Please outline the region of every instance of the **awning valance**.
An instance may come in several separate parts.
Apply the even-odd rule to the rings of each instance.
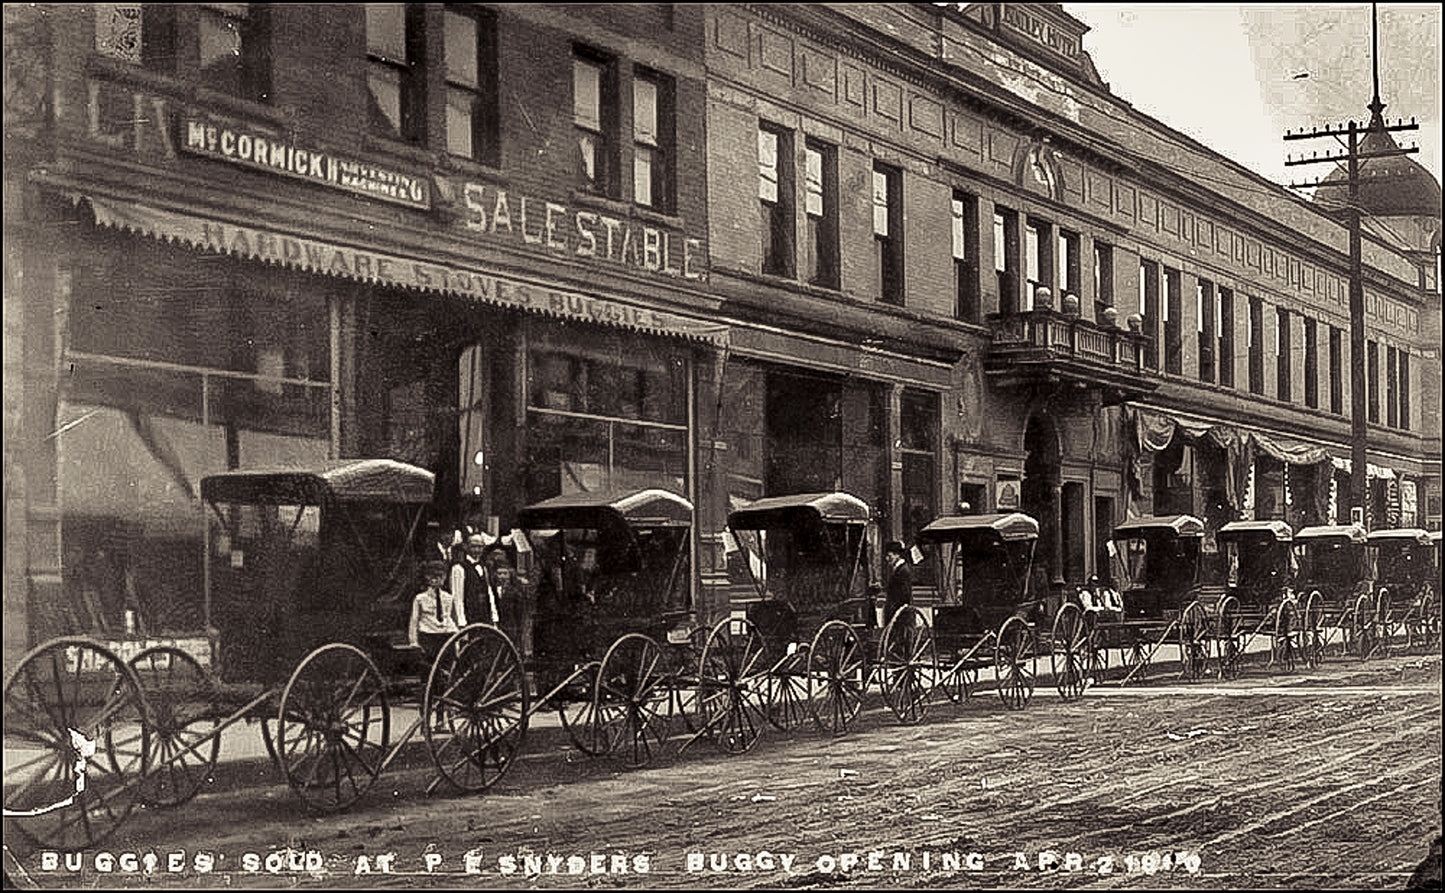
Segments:
[[[183,245],[325,275],[459,297],[469,301],[668,336],[681,337],[726,346],[729,328],[721,323],[689,317],[622,300],[569,291],[536,282],[436,260],[398,255],[336,243],[255,226],[245,226],[109,198],[71,193],[72,200],[88,202],[94,212],[97,224]]]

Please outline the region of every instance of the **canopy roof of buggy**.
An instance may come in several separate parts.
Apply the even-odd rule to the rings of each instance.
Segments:
[[[1366,537],[1371,543],[1388,542],[1402,544],[1429,545],[1431,541],[1431,534],[1423,529],[1415,528],[1400,528],[1371,531]]]
[[[1114,530],[1114,538],[1120,539],[1169,533],[1177,537],[1202,537],[1204,530],[1203,522],[1194,516],[1186,515],[1148,516],[1136,518],[1119,525]]]
[[[241,470],[218,473],[204,477],[201,482],[202,497],[207,501],[279,504],[320,504],[327,501],[361,502],[365,501],[410,504],[429,503],[433,498],[434,474],[424,469],[389,459],[331,461],[308,467],[267,470]]]
[[[1229,522],[1221,527],[1218,532],[1218,539],[1225,542],[1234,541],[1269,539],[1279,542],[1289,542],[1293,536],[1292,531],[1288,524],[1281,520],[1250,520]]]
[[[1367,535],[1362,526],[1353,525],[1326,525],[1307,527],[1302,529],[1295,534],[1295,541],[1314,541],[1319,542],[1332,541],[1346,543],[1367,543]]]
[[[869,507],[862,499],[844,492],[799,494],[761,499],[744,508],[731,512],[728,517],[728,528],[740,530],[759,530],[794,526],[803,523],[866,523],[870,517]]]
[[[956,541],[975,536],[985,536],[1007,542],[1037,539],[1039,527],[1036,519],[1024,513],[1007,513],[940,517],[930,523],[917,534],[919,544]]]
[[[681,496],[662,489],[643,489],[633,491],[563,494],[521,509],[518,515],[517,526],[522,529],[535,530],[572,528],[605,529],[620,525],[643,528],[690,526],[694,506]]]

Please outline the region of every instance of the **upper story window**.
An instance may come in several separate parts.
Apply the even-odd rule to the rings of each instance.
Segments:
[[[1411,429],[1411,400],[1409,352],[1403,349],[1398,352],[1398,386],[1397,390],[1398,412],[1398,428],[1407,431]]]
[[[616,127],[616,92],[611,61],[589,50],[579,48],[575,51],[573,61],[573,87],[574,123],[579,152],[578,163],[583,188],[595,193],[616,198],[617,193],[616,144],[610,136]]]
[[[413,4],[370,3],[364,5],[366,20],[369,101],[369,122],[372,130],[386,137],[419,143],[424,140],[424,96],[421,73],[423,49],[422,31],[423,23],[421,7]]]
[[[471,6],[448,6],[445,11],[446,140],[448,153],[495,166],[500,163],[497,91],[496,27],[491,14]]]
[[[955,272],[956,303],[955,314],[958,319],[973,323],[980,323],[980,308],[978,266],[979,242],[978,199],[975,195],[954,191],[951,204],[952,236],[951,241]]]
[[[762,272],[780,276],[791,276],[793,269],[793,185],[791,165],[787,163],[791,155],[791,141],[789,132],[762,122],[758,132],[759,199],[761,210],[762,252]]]
[[[264,103],[270,99],[269,4],[95,4],[97,52],[173,76],[193,76],[200,85],[241,98]]]
[[[1217,311],[1214,284],[1206,280],[1199,280],[1196,285],[1197,338],[1198,342],[1198,373],[1200,382],[1215,382],[1215,336],[1217,321]]]
[[[1371,423],[1380,423],[1380,414],[1379,345],[1374,341],[1368,341],[1366,347],[1367,419]]]
[[[1114,306],[1114,250],[1112,245],[1095,241],[1094,246],[1094,269],[1095,321],[1103,323],[1103,310]]]
[[[885,302],[902,306],[904,301],[903,230],[901,172],[896,168],[875,161],[873,172],[873,229],[879,279],[878,295]]]
[[[1275,335],[1275,345],[1277,368],[1277,399],[1288,402],[1292,399],[1292,339],[1289,310],[1278,308]]]
[[[1064,297],[1071,294],[1078,298],[1081,288],[1080,235],[1060,228],[1058,232],[1056,261],[1057,273],[1055,281],[1057,285],[1056,305],[1062,310]]]
[[[807,234],[804,257],[804,275],[809,283],[822,287],[835,289],[839,287],[839,264],[836,147],[810,139],[806,141],[804,153],[804,209]]]
[[[1143,322],[1143,332],[1148,338],[1145,347],[1145,366],[1156,371],[1160,369],[1161,352],[1159,348],[1159,322],[1161,315],[1160,286],[1160,276],[1158,263],[1141,259],[1140,268],[1140,288]]]
[[[1304,402],[1307,407],[1317,408],[1319,403],[1318,326],[1316,320],[1309,318],[1303,318],[1304,334]]]
[[[664,212],[673,210],[672,161],[675,126],[674,117],[673,83],[671,79],[650,71],[639,69],[633,83],[633,124],[634,158],[633,199],[636,203]]]
[[[1398,376],[1398,350],[1392,346],[1386,346],[1386,378],[1385,383],[1386,423],[1388,427],[1394,428],[1399,427]]]
[[[996,207],[993,222],[995,269],[999,294],[999,309],[1002,314],[1016,313],[1020,310],[1018,290],[1018,272],[1020,261],[1019,217],[1017,212],[1007,208]]]
[[[1033,310],[1036,306],[1038,289],[1049,284],[1045,277],[1051,275],[1050,265],[1051,245],[1050,238],[1051,224],[1029,218],[1024,229],[1024,255],[1026,278],[1026,291],[1024,297],[1024,310]]]
[[[1233,388],[1235,384],[1234,375],[1235,334],[1234,295],[1231,289],[1221,287],[1218,291],[1218,300],[1216,306],[1216,330],[1218,338],[1218,383],[1223,386]]]
[[[1182,294],[1180,271],[1166,267],[1164,271],[1165,297],[1163,308],[1164,336],[1165,345],[1164,358],[1166,373],[1183,374]]]
[[[1264,395],[1264,361],[1263,330],[1264,308],[1262,299],[1250,296],[1248,324],[1249,378],[1248,387],[1251,394]]]
[[[1330,412],[1342,416],[1344,399],[1343,390],[1343,345],[1342,330],[1334,326],[1329,326],[1329,370],[1330,392]]]

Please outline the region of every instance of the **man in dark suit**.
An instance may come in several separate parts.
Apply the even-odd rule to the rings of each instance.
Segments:
[[[884,548],[884,556],[887,573],[885,585],[886,600],[883,621],[885,626],[900,609],[911,602],[912,581],[911,568],[906,557],[906,549],[902,542],[894,540],[887,543]]]

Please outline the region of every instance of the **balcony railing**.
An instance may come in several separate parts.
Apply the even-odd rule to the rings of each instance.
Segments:
[[[1006,314],[990,314],[987,319],[992,337],[986,367],[1003,384],[1035,383],[1041,379],[1075,382],[1113,390],[1119,400],[1157,388],[1157,374],[1144,364],[1149,338],[1143,334],[1087,320],[1077,314],[1066,314],[1050,308]]]

